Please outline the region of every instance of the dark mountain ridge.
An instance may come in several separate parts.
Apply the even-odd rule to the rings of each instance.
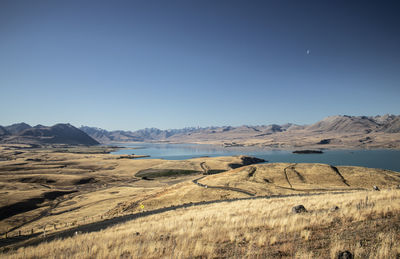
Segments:
[[[57,124],[53,126],[49,127],[40,125],[33,127],[25,123],[20,123],[0,128],[0,136],[4,128],[8,134],[3,134],[0,139],[0,143],[46,144],[60,144],[83,145],[97,145],[100,143],[95,140],[86,133],[79,129],[69,124]]]
[[[0,126],[0,137],[10,135],[10,134],[5,127]]]
[[[10,134],[14,135],[18,134],[27,129],[31,128],[31,126],[27,124],[22,122],[23,123],[18,123],[14,124],[4,127]]]

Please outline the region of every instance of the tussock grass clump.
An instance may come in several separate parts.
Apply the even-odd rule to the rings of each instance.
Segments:
[[[386,190],[380,192],[364,191],[342,194],[326,194],[317,196],[235,201],[187,208],[142,218],[98,232],[77,235],[71,238],[44,243],[34,247],[22,248],[0,255],[4,258],[189,258],[197,257],[202,258],[274,258],[278,257],[295,258],[334,258],[339,251],[349,250],[358,258],[396,258],[400,252],[400,190]],[[292,214],[291,207],[303,203],[308,213]],[[331,211],[332,206],[338,206],[339,210]]]

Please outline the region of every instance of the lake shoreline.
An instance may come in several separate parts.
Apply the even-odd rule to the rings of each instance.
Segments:
[[[272,149],[260,147],[230,147],[228,148],[217,145],[184,143],[183,144],[135,142],[133,143],[117,143],[122,148],[117,151],[110,153],[116,155],[123,155],[148,156],[139,159],[184,160],[203,157],[220,157],[246,155],[263,159],[272,163],[317,163],[330,164],[336,166],[362,166],[372,168],[378,168],[400,172],[400,161],[397,160],[400,155],[400,150],[386,149],[382,148],[376,149],[321,149],[319,154],[299,154],[293,153],[296,149]]]
[[[176,145],[197,145],[212,146],[229,149],[230,148],[251,148],[267,150],[274,151],[293,151],[305,149],[316,150],[322,150],[320,151],[329,150],[355,150],[353,151],[362,150],[391,150],[400,151],[400,147],[386,147],[382,146],[372,147],[346,146],[340,146],[328,145],[323,147],[307,146],[308,145],[302,146],[275,147],[259,145],[247,145],[229,146],[225,146],[220,143],[196,142],[168,142],[164,141],[144,142],[129,141],[125,142],[117,142],[103,143],[100,145],[108,146],[112,146],[118,149],[123,149],[127,147],[115,146],[113,145],[127,145],[154,144],[163,145],[161,144]],[[128,148],[131,149],[145,149],[142,147],[136,147],[134,148]]]

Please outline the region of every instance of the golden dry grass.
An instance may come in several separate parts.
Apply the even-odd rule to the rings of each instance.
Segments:
[[[333,191],[372,190],[374,184],[381,189],[388,189],[397,187],[400,183],[400,174],[392,171],[359,167],[341,166],[337,167],[339,174],[330,166],[325,164],[300,164],[278,163],[269,163],[246,166],[218,174],[206,176],[198,181],[206,186],[223,187],[233,187],[250,192],[257,196],[298,194]],[[250,197],[247,194],[230,190],[210,188],[206,189],[196,185],[189,181],[186,181],[166,188],[158,195],[150,196],[141,202],[148,209],[155,209],[185,203]],[[113,210],[112,213],[133,212],[136,210],[138,205],[134,206],[137,200],[133,199],[122,203]]]
[[[359,189],[371,190],[374,185],[384,188],[394,188],[400,184],[400,175],[399,173],[386,170],[352,166],[342,166],[334,167],[325,164],[309,163],[294,164],[286,163],[268,163],[266,164],[260,164],[243,167],[216,175],[209,176],[200,180],[201,183],[213,186],[223,186],[236,187],[250,191],[258,195],[301,193],[320,191],[350,190]]]
[[[348,250],[355,254],[355,258],[396,258],[400,253],[400,190],[386,190],[381,192],[361,191],[345,194],[327,194],[318,196],[252,200],[229,202],[188,208],[142,218],[98,232],[77,235],[71,238],[41,244],[35,247],[27,247],[3,254],[2,258],[196,258],[274,258],[278,257],[289,258],[335,258],[338,251]],[[293,214],[290,209],[296,204],[303,204],[310,212],[302,214]],[[341,209],[335,211],[329,210],[334,205]]]
[[[0,257],[33,258],[51,257],[62,258],[87,258],[91,257],[106,258],[215,257],[260,258],[291,257],[298,258],[333,257],[339,249],[350,249],[363,258],[388,258],[398,252],[396,245],[399,240],[399,191],[392,189],[400,184],[400,174],[384,170],[355,167],[337,167],[339,174],[330,165],[316,164],[297,164],[278,163],[247,166],[214,175],[209,175],[199,180],[202,184],[219,187],[235,187],[258,195],[297,194],[338,191],[352,192],[339,195],[328,194],[312,197],[294,197],[282,199],[236,201],[195,207],[143,218],[97,233],[85,234],[64,240],[40,245],[36,248],[29,247],[5,254]],[[32,231],[41,232],[46,226],[46,234],[71,227],[74,222],[81,224],[99,220],[104,216],[112,217],[141,211],[138,205],[143,205],[146,211],[185,203],[250,197],[248,194],[222,188],[202,188],[191,181],[200,177],[201,173],[183,176],[163,177],[150,181],[135,177],[136,172],[146,169],[182,169],[202,172],[202,163],[212,170],[229,170],[229,164],[239,164],[243,162],[240,157],[199,158],[181,161],[170,161],[158,159],[121,159],[117,156],[81,150],[73,151],[86,153],[71,153],[54,149],[44,149],[30,150],[0,146],[1,155],[11,159],[0,163],[1,207],[40,196],[50,191],[76,190],[77,192],[38,204],[38,208],[0,220],[0,233],[21,225],[12,233]],[[310,212],[303,215],[294,215],[290,213],[291,206],[303,203]],[[374,185],[380,186],[383,192],[366,192]],[[341,209],[335,212],[328,211],[335,204]],[[92,179],[84,185],[78,182]],[[42,213],[43,217],[35,218]]]
[[[47,193],[55,191],[78,191],[53,200],[49,198],[37,205],[37,208],[5,218],[0,221],[0,234],[16,227],[22,226],[14,230],[14,234],[20,230],[24,233],[42,231],[43,227],[58,225],[58,229],[67,223],[71,223],[75,221],[83,221],[95,217],[99,220],[100,216],[107,214],[120,203],[133,202],[157,195],[170,185],[185,181],[189,181],[202,174],[176,177],[166,177],[148,181],[135,177],[135,174],[141,170],[150,168],[173,169],[185,169],[202,172],[200,163],[206,162],[208,167],[215,170],[227,170],[230,163],[241,163],[242,160],[238,157],[200,158],[182,161],[172,161],[157,159],[119,159],[119,155],[103,154],[101,148],[97,147],[90,148],[84,147],[80,148],[76,147],[63,150],[59,148],[24,149],[24,145],[0,145],[0,156],[9,158],[5,161],[0,161],[0,208],[35,198],[42,197]]]

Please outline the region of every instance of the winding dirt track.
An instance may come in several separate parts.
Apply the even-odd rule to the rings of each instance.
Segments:
[[[204,188],[220,189],[225,190],[233,191],[238,192],[251,196],[255,196],[255,194],[242,189],[233,187],[217,186],[212,186],[203,184],[198,182],[198,181],[207,176],[208,173],[210,169],[205,162],[201,162],[200,165],[200,166],[204,172],[205,175],[196,179],[195,178],[192,182],[197,185]],[[255,170],[254,166],[250,168],[254,171],[252,171],[252,174],[254,174]]]
[[[243,193],[250,196],[255,196],[255,194],[239,188],[231,187],[219,186],[215,186],[205,185],[198,182],[198,180],[200,180],[206,176],[202,176],[202,177],[195,179],[192,182],[197,185],[204,188],[208,188],[219,189],[233,191]]]
[[[204,174],[208,174],[208,172],[210,169],[210,168],[205,162],[201,162],[200,165],[200,166],[204,172]]]
[[[288,184],[289,184],[291,190],[292,188],[293,190],[293,187],[289,180],[287,173],[287,169],[290,168],[294,167],[296,164],[292,164],[288,166],[289,167],[284,168],[284,174]]]

